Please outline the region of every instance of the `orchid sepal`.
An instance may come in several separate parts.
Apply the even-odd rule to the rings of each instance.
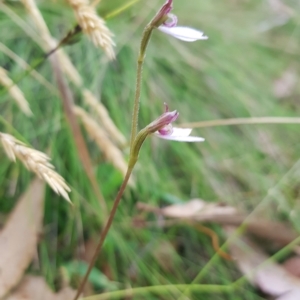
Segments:
[[[179,128],[173,127],[172,129],[172,133],[170,134],[162,134],[161,131],[162,130],[154,132],[155,136],[156,136],[162,139],[175,141],[182,142],[202,142],[206,140],[202,137],[190,136],[190,134],[192,130],[191,128]]]
[[[151,26],[155,27],[159,27],[162,24],[168,19],[168,15],[172,9],[173,7],[173,0],[167,0],[166,2],[161,8],[155,16],[150,22]]]
[[[179,26],[171,27],[163,25],[162,25],[157,28],[161,31],[178,39],[188,42],[193,42],[199,40],[204,40],[208,39],[208,37],[204,35],[202,31],[194,29],[189,27]]]

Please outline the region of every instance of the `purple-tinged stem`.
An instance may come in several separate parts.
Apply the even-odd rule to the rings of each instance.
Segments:
[[[77,300],[82,292],[85,285],[92,269],[95,263],[97,258],[101,251],[103,244],[112,224],[115,215],[119,204],[128,182],[133,169],[133,167],[129,167],[126,174],[122,184],[116,197],[113,206],[106,224],[101,234],[100,239],[98,243],[95,251],[86,273],[78,289],[75,297],[74,300]]]

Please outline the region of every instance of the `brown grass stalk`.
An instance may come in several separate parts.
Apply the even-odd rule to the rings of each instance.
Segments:
[[[96,47],[102,48],[107,56],[111,60],[115,58],[115,54],[113,49],[114,43],[112,39],[113,35],[107,27],[104,20],[97,15],[94,7],[90,4],[88,0],[67,0],[72,7],[76,16],[78,23],[82,29],[85,34],[90,38]]]
[[[33,172],[38,175],[41,179],[45,180],[49,185],[55,192],[63,197],[70,202],[68,194],[71,190],[65,181],[63,177],[58,174],[54,169],[54,166],[49,162],[50,158],[44,153],[28,147],[23,143],[12,136],[8,134],[0,132],[0,139],[6,154],[10,160],[15,162],[17,157],[24,165],[27,169]]]
[[[128,166],[121,152],[110,140],[102,129],[92,117],[85,111],[81,108],[75,105],[74,110],[75,114],[79,117],[87,132],[92,140],[93,139],[100,149],[104,154],[107,160],[112,163],[115,167],[117,169],[123,174],[123,178],[126,174]]]
[[[63,76],[62,69],[77,86],[82,86],[82,81],[80,76],[76,69],[68,58],[61,49],[56,53],[52,54],[50,58],[60,94],[62,99],[65,115],[71,129],[81,162],[94,190],[95,194],[99,201],[105,216],[106,210],[106,204],[94,174],[92,164],[89,153],[83,138],[78,124],[72,108],[74,104],[73,97],[69,87]],[[42,47],[45,51],[49,51],[56,47],[57,44],[51,36],[46,24],[34,0],[22,0],[23,3],[28,12],[31,16],[40,34],[43,38]],[[18,19],[18,15],[13,17]]]
[[[13,99],[14,99],[21,110],[25,115],[30,116],[32,115],[32,112],[27,101],[24,96],[21,90],[14,83],[7,74],[7,71],[1,67],[0,68],[0,84],[7,88],[9,93]]]

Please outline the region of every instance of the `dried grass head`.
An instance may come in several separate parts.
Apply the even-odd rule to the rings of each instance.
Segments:
[[[48,183],[51,188],[58,194],[65,198],[66,200],[70,202],[68,194],[71,190],[67,184],[62,176],[55,172],[54,167],[50,162],[50,158],[44,153],[28,147],[23,143],[12,136],[8,134],[4,133],[0,133],[0,139],[4,149],[9,159],[15,162],[17,157],[24,165],[27,169],[33,172]]]
[[[98,16],[96,12],[94,7],[86,0],[67,0],[72,7],[75,13],[78,22],[84,33],[90,37],[95,46],[102,48],[107,56],[111,60],[115,59],[115,53],[113,47],[115,44],[112,39],[113,35],[106,25],[104,20]]]

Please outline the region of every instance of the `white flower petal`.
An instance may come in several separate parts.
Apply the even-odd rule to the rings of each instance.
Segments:
[[[181,40],[189,42],[193,42],[197,40],[206,39],[208,39],[208,37],[203,34],[203,32],[192,28],[186,27],[177,26],[173,27],[169,27],[162,25],[158,27],[159,30],[176,38]]]
[[[163,135],[158,132],[155,132],[155,135],[163,139],[176,141],[185,142],[203,142],[205,139],[201,137],[189,136],[192,130],[191,128],[173,128],[173,133],[170,135]]]
[[[181,128],[173,127],[172,130],[173,130],[171,135],[174,136],[189,136],[191,134],[192,130],[192,128]]]
[[[163,139],[176,141],[183,142],[202,142],[206,139],[200,137],[190,136],[175,136],[171,135],[167,136],[159,135],[159,137]]]

